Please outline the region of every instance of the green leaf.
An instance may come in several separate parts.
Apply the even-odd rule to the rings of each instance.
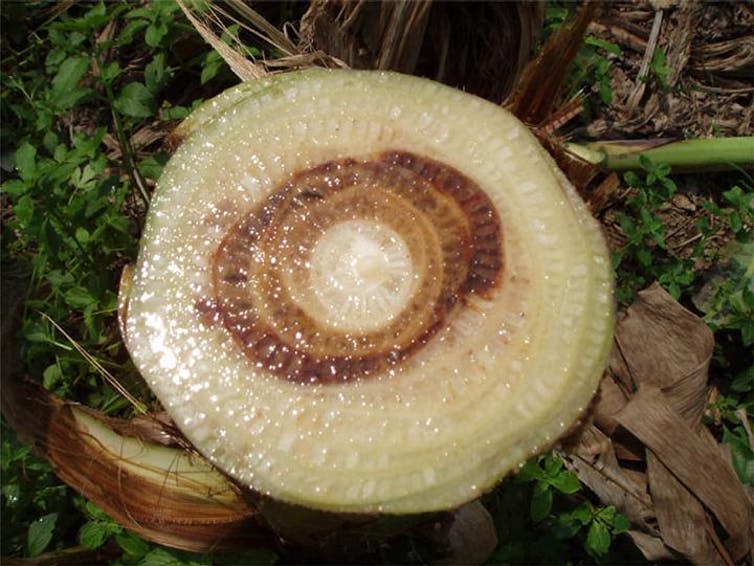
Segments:
[[[97,4],[81,17],[74,18],[62,21],[59,20],[52,24],[59,30],[74,30],[69,36],[69,46],[75,46],[82,42],[86,36],[93,34],[96,30],[107,22],[109,18],[104,3],[101,2]],[[79,40],[78,36],[83,36]]]
[[[742,322],[740,330],[743,344],[748,347],[754,344],[754,321],[750,320]]]
[[[75,237],[80,243],[85,244],[90,241],[90,233],[86,229],[82,227],[77,227],[75,233]]]
[[[79,531],[78,536],[79,543],[83,546],[90,549],[95,549],[101,547],[113,533],[112,533],[107,524],[97,521],[89,521],[83,525]]]
[[[667,77],[670,71],[667,65],[667,60],[664,48],[658,47],[654,52],[650,67],[661,85],[666,85]]]
[[[536,479],[545,479],[545,475],[543,470],[539,467],[537,459],[531,459],[526,462],[519,472],[518,475],[518,479],[525,481],[530,481]]]
[[[148,90],[153,94],[157,94],[160,90],[167,77],[167,74],[165,66],[165,53],[158,53],[146,67],[145,72],[145,83]]]
[[[589,501],[585,501],[575,509],[571,513],[572,517],[583,525],[587,525],[592,521],[593,515],[593,507]]]
[[[584,41],[585,45],[590,45],[601,48],[613,55],[618,56],[622,55],[622,51],[618,45],[596,37],[591,36],[587,36]]]
[[[45,61],[45,65],[49,73],[56,68],[64,61],[66,57],[66,51],[60,48],[53,48],[47,55]]]
[[[629,171],[624,174],[624,180],[626,184],[632,187],[637,187],[641,186],[641,182],[640,178],[634,171]]]
[[[737,233],[741,231],[743,227],[743,224],[740,216],[738,212],[734,210],[730,213],[729,220],[729,224],[733,233]]]
[[[575,520],[571,514],[562,514],[557,517],[557,520],[553,528],[555,537],[562,540],[573,538],[578,533],[582,526],[577,520]]]
[[[559,474],[549,479],[548,482],[559,491],[566,494],[572,494],[578,492],[581,488],[581,484],[578,478],[572,473],[568,471],[561,471]]]
[[[115,99],[114,104],[115,108],[124,115],[136,118],[144,118],[152,116],[155,111],[155,102],[152,94],[144,84],[136,82],[131,82],[124,87]]]
[[[613,100],[613,93],[609,81],[600,81],[598,85],[598,90],[601,99],[605,105],[611,105]]]
[[[44,134],[43,141],[43,145],[49,153],[53,153],[55,149],[59,144],[59,139],[56,133],[52,131],[49,131]]]
[[[157,180],[161,174],[167,160],[160,156],[150,155],[138,163],[137,167],[140,173],[145,177],[149,179]]]
[[[609,505],[599,510],[597,514],[597,517],[606,524],[612,524],[613,521],[617,513],[616,509],[613,505]]]
[[[174,120],[181,120],[185,118],[190,114],[190,110],[183,106],[176,106],[172,107],[166,108],[161,109],[160,114],[160,119],[165,121]]]
[[[734,378],[731,384],[732,391],[743,393],[754,391],[754,366],[750,366]]]
[[[552,455],[548,455],[544,457],[544,468],[545,472],[549,477],[553,477],[560,473],[563,467],[562,461],[558,458]]]
[[[740,434],[735,434],[726,427],[723,428],[723,441],[730,446],[732,455],[733,466],[742,482],[750,486],[754,486],[754,450],[750,447],[744,431],[742,429]]]
[[[122,72],[121,68],[117,61],[113,61],[108,63],[103,66],[100,77],[103,82],[108,83],[112,83]]]
[[[136,33],[143,29],[148,25],[147,21],[140,19],[131,19],[123,28],[119,34],[117,41],[117,46],[124,46],[132,43],[135,37]],[[131,12],[126,12],[126,18],[131,17]]]
[[[649,267],[653,261],[653,257],[651,251],[646,248],[641,248],[636,251],[636,258],[640,264],[644,267]]]
[[[13,206],[13,211],[16,217],[23,228],[27,230],[30,226],[30,223],[34,215],[34,202],[29,195],[23,195]]]
[[[149,47],[158,47],[162,39],[168,32],[167,25],[161,22],[153,23],[148,26],[145,33],[145,41]]]
[[[127,531],[116,534],[115,539],[117,543],[130,560],[137,560],[143,558],[150,551],[150,545],[145,541],[133,533]]]
[[[52,81],[52,86],[50,92],[50,103],[54,106],[62,110],[68,109],[74,106],[80,99],[89,94],[89,90],[81,88],[78,84],[89,68],[90,64],[89,57],[83,56],[77,56],[65,60]]]
[[[165,549],[157,548],[148,553],[139,564],[139,566],[201,566],[201,563],[193,561],[186,561]]]
[[[643,155],[639,155],[639,163],[642,169],[650,174],[654,172],[655,168],[653,163],[647,156],[642,154]]]
[[[739,186],[735,186],[730,189],[722,193],[724,198],[731,204],[738,206],[742,205],[742,198],[744,194],[743,190]]]
[[[5,193],[15,198],[19,197],[28,190],[27,184],[23,181],[19,179],[13,179],[4,182],[0,186],[0,190]]]
[[[53,388],[63,377],[59,365],[56,363],[52,364],[45,369],[43,373],[43,384],[44,388],[49,390]]]
[[[88,27],[95,28],[101,26],[107,21],[106,5],[101,1],[87,12],[83,18]]]
[[[85,509],[88,516],[93,519],[97,520],[101,522],[105,522],[110,521],[109,516],[102,510],[90,501],[87,501],[85,505]]]
[[[541,482],[537,482],[534,487],[533,494],[530,506],[530,514],[532,521],[539,522],[546,518],[549,514],[552,507],[553,498],[552,493],[547,483]]]
[[[204,59],[200,81],[202,85],[203,85],[215,77],[223,67],[225,63],[221,56],[214,49],[213,51],[208,52]]]
[[[30,181],[35,179],[37,171],[36,158],[37,152],[36,148],[27,143],[23,143],[16,151],[14,155],[14,161],[20,177],[24,180]]]
[[[608,527],[600,521],[593,521],[589,528],[585,543],[585,549],[589,554],[598,558],[603,557],[609,550],[611,542],[611,536]]]
[[[33,522],[29,526],[27,540],[27,549],[30,556],[35,557],[42,553],[47,547],[52,539],[53,532],[55,527],[58,516],[58,513],[50,513]]]
[[[52,112],[47,110],[46,108],[38,107],[36,113],[35,127],[37,131],[49,130],[52,126],[53,116]]]
[[[631,523],[628,518],[621,514],[616,514],[615,518],[614,518],[612,531],[614,535],[615,535],[627,532],[631,528]]]
[[[66,303],[70,306],[77,309],[82,309],[98,301],[93,297],[88,290],[80,286],[75,286],[67,291],[64,296]]]

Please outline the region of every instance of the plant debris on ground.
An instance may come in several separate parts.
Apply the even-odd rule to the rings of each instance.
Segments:
[[[137,410],[92,364],[93,359],[153,413],[160,409],[128,360],[117,326],[117,286],[121,268],[135,260],[139,235],[152,189],[171,151],[166,137],[192,109],[238,81],[217,51],[210,49],[173,2],[75,3],[5,3],[2,9],[2,165],[3,380],[21,373],[38,379],[48,391],[111,416],[131,417]],[[641,170],[623,174],[597,208],[613,251],[619,305],[625,310],[636,298],[644,316],[671,315],[678,306],[654,286],[650,295],[637,295],[655,281],[682,306],[680,318],[699,317],[714,334],[707,353],[692,362],[709,368],[694,394],[694,420],[685,425],[718,444],[751,499],[754,482],[754,439],[750,426],[754,408],[754,181],[751,170],[673,174],[665,164],[643,160]],[[655,0],[647,2],[605,4],[592,22],[557,106],[564,107],[580,92],[582,109],[553,127],[555,136],[576,141],[746,135],[754,132],[754,54],[750,39],[754,30],[754,10],[746,3],[701,4]],[[624,413],[621,429],[609,412],[602,414],[582,432],[578,450],[538,456],[483,500],[495,521],[498,543],[489,563],[634,562],[643,560],[639,547],[650,560],[710,557],[709,546],[688,548],[688,535],[657,541],[658,523],[673,524],[667,506],[649,518],[645,477],[663,473],[636,441],[652,444]],[[249,555],[195,555],[161,547],[130,533],[61,482],[45,460],[32,453],[2,421],[2,556],[64,561],[132,564],[274,562],[275,552],[250,549]],[[498,18],[508,7],[444,7],[442,12],[414,14],[438,49],[418,45],[413,69],[460,86],[469,80],[497,103],[509,92],[508,76],[466,75],[469,58],[483,58],[492,31],[475,25],[474,17]],[[317,7],[300,39],[310,51],[291,54],[282,38],[273,48],[231,22],[220,38],[229,45],[244,44],[245,55],[290,64],[347,58],[315,43],[324,32],[332,45],[347,16]],[[738,530],[706,495],[702,502],[712,514],[690,502],[713,544]],[[375,553],[374,561],[424,562],[429,553],[420,540],[406,537]],[[638,491],[637,505],[621,502],[588,473],[599,467],[625,476]],[[303,18],[307,4],[259,4],[259,10],[276,27]],[[517,60],[536,46],[536,13],[523,10],[518,44],[507,47]],[[571,3],[549,2],[541,22],[546,37],[570,20],[576,7]],[[397,49],[380,49],[373,38],[360,36],[370,58],[410,65]],[[477,28],[481,42],[458,46]],[[61,327],[89,356],[85,358],[51,321]],[[443,31],[456,20],[464,32]],[[666,345],[667,350],[688,352],[689,346]],[[626,386],[626,375],[617,371],[617,385]],[[497,66],[478,61],[480,72]],[[635,309],[623,323],[636,319]]]

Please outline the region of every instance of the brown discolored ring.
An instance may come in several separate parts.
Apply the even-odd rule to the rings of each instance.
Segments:
[[[485,297],[500,285],[503,266],[501,225],[493,204],[477,184],[453,168],[411,153],[390,151],[365,161],[346,159],[328,162],[297,173],[230,229],[212,258],[213,312],[250,360],[281,378],[297,382],[332,383],[368,377],[396,367],[425,344],[470,292]],[[418,283],[404,309],[385,325],[367,332],[345,332],[316,320],[308,312],[298,290],[307,279],[308,261],[316,241],[328,228],[346,220],[366,220],[383,224],[398,233],[408,246]],[[206,319],[206,300],[201,309]]]

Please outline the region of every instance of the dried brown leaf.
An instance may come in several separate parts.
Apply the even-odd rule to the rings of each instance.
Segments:
[[[214,2],[210,4],[210,9],[224,16],[268,43],[288,56],[299,53],[293,42],[281,31],[268,21],[264,17],[241,0],[226,0],[222,4]],[[228,10],[224,9],[227,7],[235,11],[239,16],[237,17]]]
[[[667,396],[658,388],[651,385],[643,385],[617,417],[621,424],[644,443],[658,461],[713,513],[730,536],[728,544],[732,558],[736,561],[749,552],[751,545],[752,509],[745,490],[732,467],[724,460],[718,446],[708,434],[700,434],[686,422],[680,414],[674,410]],[[680,534],[692,544],[696,544],[694,534],[690,533],[685,514],[692,509],[688,505],[684,511],[679,510],[679,490],[675,489],[667,498],[666,507]],[[656,507],[661,504],[654,498],[657,489],[662,487],[670,490],[671,478],[663,477],[660,483],[654,482],[650,474],[650,487]]]
[[[599,392],[594,410],[594,420],[596,425],[603,431],[609,435],[613,434],[619,425],[615,416],[625,405],[628,401],[630,389],[621,386],[620,382],[616,380],[616,376],[615,372],[609,369],[607,374],[600,384]],[[621,364],[623,360],[619,355],[614,347],[611,355],[610,368],[617,364]]]
[[[639,299],[628,309],[627,316],[618,322],[616,330],[616,342],[625,363],[626,375],[620,375],[621,380],[635,388],[643,384],[654,385],[662,389],[675,410],[689,419],[694,427],[699,423],[705,406],[707,374],[714,344],[713,334],[703,321],[677,303],[659,284],[655,284],[639,293]],[[617,367],[617,373],[623,368]]]
[[[653,453],[649,452],[646,457],[647,461],[647,472],[652,488],[652,498],[662,539],[667,546],[687,557],[695,564],[713,564],[731,561],[728,555],[723,556],[716,550],[716,546],[707,529],[707,518],[702,505],[671,473]]]
[[[675,554],[671,552],[663,542],[661,538],[647,534],[638,530],[629,530],[628,534],[636,546],[649,561],[663,561],[678,558]]]
[[[658,285],[654,285],[644,291],[616,325],[615,348],[594,409],[594,426],[583,430],[566,454],[567,463],[604,503],[613,504],[639,527],[629,535],[649,560],[671,557],[676,552],[695,563],[732,563],[750,552],[754,511],[749,497],[720,446],[701,422],[707,395],[707,372],[714,345],[712,333],[700,319],[680,305]],[[715,520],[728,533],[728,539],[722,542],[716,533]],[[637,469],[643,462],[646,466],[646,474]]]

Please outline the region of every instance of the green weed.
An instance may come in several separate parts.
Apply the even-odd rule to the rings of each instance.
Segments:
[[[667,86],[667,78],[671,70],[667,65],[667,59],[665,51],[662,47],[657,47],[653,55],[650,65],[650,75],[643,80],[649,81],[653,78],[661,88]]]
[[[624,177],[625,182],[637,190],[627,200],[625,210],[618,213],[618,219],[622,230],[626,237],[626,243],[613,254],[614,265],[619,274],[617,293],[619,302],[626,303],[632,299],[635,291],[645,287],[653,281],[658,280],[677,299],[683,290],[694,283],[696,276],[693,270],[692,262],[678,258],[669,253],[665,239],[665,226],[658,214],[660,207],[676,194],[677,188],[674,181],[669,177],[670,169],[667,165],[653,163],[642,156],[641,163],[644,172],[643,176],[633,172],[626,173]]]
[[[617,537],[628,529],[631,523],[612,506],[601,507],[594,504],[587,496],[577,477],[564,468],[563,462],[555,455],[538,456],[527,462],[516,477],[506,481],[487,501],[496,519],[500,544],[490,563],[495,564],[523,563],[550,564],[563,562],[564,556],[575,562],[641,560],[638,556]],[[521,511],[528,508],[528,514]]]

